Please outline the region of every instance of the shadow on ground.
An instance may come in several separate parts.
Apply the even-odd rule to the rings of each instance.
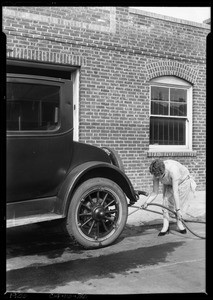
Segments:
[[[80,253],[86,250],[78,244],[73,239],[66,235],[60,227],[56,223],[52,223],[54,224],[48,226],[44,225],[44,226],[36,224],[32,225],[13,228],[7,230],[6,241],[6,254],[7,258],[29,255],[45,255],[49,258],[53,258],[61,256],[68,247],[73,252]],[[139,235],[144,235],[150,227],[148,226],[130,226],[126,225],[125,229],[120,236],[115,242],[115,244],[119,243],[123,239],[130,236],[133,237]],[[154,228],[159,226],[151,226]]]
[[[90,257],[82,259],[77,259],[64,262],[56,263],[49,265],[40,265],[38,264],[21,269],[13,270],[7,272],[7,291],[27,292],[28,290],[38,292],[47,292],[58,287],[63,286],[72,282],[81,282],[83,283],[94,279],[109,278],[114,278],[116,274],[121,274],[126,277],[131,273],[137,273],[137,267],[143,268],[143,267],[155,265],[159,263],[165,263],[168,255],[178,247],[182,246],[183,241],[178,242],[172,242],[146,247],[142,247],[131,250],[121,251],[118,253],[111,253],[107,255],[101,255],[97,257]]]
[[[85,252],[86,250],[77,243],[71,238],[63,232],[61,228],[54,223],[48,226],[37,225],[39,224],[34,225],[18,227],[7,230],[6,241],[6,255],[7,259],[24,256],[31,255],[37,255],[35,256],[44,255],[49,259],[60,257],[66,251],[80,254]],[[120,236],[113,244],[118,244],[122,242],[125,238],[140,236],[145,236],[150,234],[150,230],[156,229],[156,237],[162,226],[163,225],[157,224],[152,226],[146,225],[134,226],[130,225],[126,225],[125,228]],[[171,224],[171,229],[175,230],[175,224]]]

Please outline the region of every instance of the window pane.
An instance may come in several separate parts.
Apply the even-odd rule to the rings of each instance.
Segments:
[[[162,87],[158,87],[152,86],[151,89],[151,100],[168,101],[169,99],[169,89],[167,88]]]
[[[177,116],[186,116],[187,114],[187,106],[186,104],[178,103],[171,102],[170,105],[170,115]]]
[[[187,100],[187,90],[180,89],[176,89],[172,88],[170,90],[170,101],[182,102],[186,102]]]
[[[151,114],[160,115],[168,115],[168,102],[167,102],[151,101]]]
[[[58,116],[57,116],[59,105],[59,98],[60,86],[55,86],[38,84],[24,83],[13,83],[9,82],[7,85],[7,130],[49,130],[55,129],[58,123]]]
[[[160,145],[185,145],[186,141],[185,131],[186,125],[186,121],[185,119],[165,118],[151,117],[150,120],[150,144],[153,145],[155,144]]]

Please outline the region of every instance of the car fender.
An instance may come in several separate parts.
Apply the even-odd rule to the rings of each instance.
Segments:
[[[125,173],[124,173],[117,167],[108,163],[104,163],[99,161],[91,161],[80,165],[71,170],[67,176],[60,189],[58,193],[57,209],[56,207],[57,212],[65,216],[67,215],[68,208],[74,191],[76,187],[86,180],[90,178],[101,177],[110,179],[120,186],[123,191],[126,195],[131,201],[137,201],[136,194],[132,185],[129,179]]]

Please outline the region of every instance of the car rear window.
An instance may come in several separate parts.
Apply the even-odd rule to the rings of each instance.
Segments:
[[[58,118],[59,109],[60,91],[60,86],[35,83],[17,82],[7,82],[7,130],[19,131],[28,130],[26,131],[37,130],[54,130],[57,126],[59,121]]]

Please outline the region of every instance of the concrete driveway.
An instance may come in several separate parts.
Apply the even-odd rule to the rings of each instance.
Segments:
[[[205,293],[205,240],[196,237],[189,233],[182,235],[176,230],[175,224],[171,224],[171,233],[163,237],[158,237],[158,233],[161,227],[160,225],[148,226],[140,225],[136,226],[128,224],[122,234],[114,244],[105,248],[93,250],[84,250],[64,236],[57,228],[43,228],[37,225],[15,228],[7,233],[7,274],[6,283],[8,292],[35,293],[49,293],[80,294],[84,295],[93,294],[133,294],[156,293]],[[198,233],[205,235],[205,224],[195,223],[190,223],[190,227]]]

